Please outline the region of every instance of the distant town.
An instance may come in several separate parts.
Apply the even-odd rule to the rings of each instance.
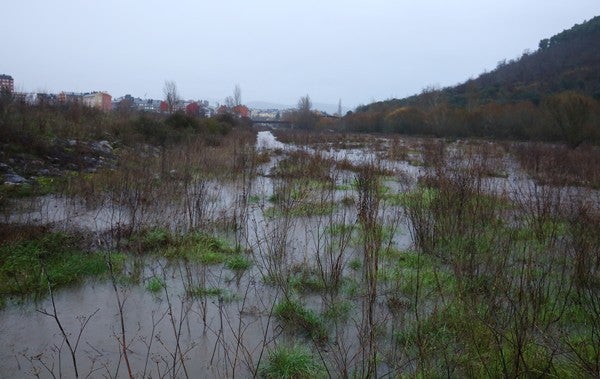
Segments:
[[[178,100],[173,104],[172,109],[164,99],[154,99],[135,97],[129,94],[114,99],[107,91],[71,92],[63,91],[59,93],[27,93],[14,91],[14,79],[11,75],[0,74],[0,92],[7,92],[11,94],[14,100],[33,105],[47,104],[45,105],[79,104],[106,112],[116,111],[114,112],[138,111],[159,113],[183,112],[189,115],[204,117],[210,117],[220,114],[231,113],[241,117],[246,117],[256,121],[270,121],[279,120],[282,114],[292,109],[261,109],[249,108],[243,105],[210,104],[208,100]],[[328,116],[326,112],[312,111],[323,116]]]

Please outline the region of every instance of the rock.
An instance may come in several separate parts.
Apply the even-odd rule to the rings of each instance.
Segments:
[[[77,145],[77,141],[75,140],[68,140],[67,142],[68,146],[75,146]]]
[[[38,171],[38,175],[41,176],[46,176],[50,175],[50,170],[48,169],[41,169]]]
[[[12,173],[14,172],[12,168],[8,165],[4,163],[0,163],[0,172],[5,173]]]
[[[84,159],[83,160],[86,164],[91,165],[96,165],[98,164],[98,160],[97,159],[93,157],[86,156],[82,158]]]
[[[97,142],[92,142],[90,146],[93,150],[106,154],[111,154],[113,149],[109,142],[105,140]]]
[[[20,185],[28,182],[27,181],[27,180],[21,176],[16,174],[5,174],[4,177],[4,184],[11,185]]]

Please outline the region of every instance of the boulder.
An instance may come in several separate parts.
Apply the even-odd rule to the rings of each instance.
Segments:
[[[27,180],[21,176],[16,174],[5,174],[4,177],[4,184],[9,185],[20,185],[28,182],[27,181]]]
[[[92,142],[90,146],[93,150],[106,154],[111,154],[113,150],[113,149],[109,142],[105,140],[101,141],[95,142]]]

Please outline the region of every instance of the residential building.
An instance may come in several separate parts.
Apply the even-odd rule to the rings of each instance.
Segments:
[[[39,106],[53,106],[57,105],[58,101],[58,96],[55,94],[42,93],[38,93],[34,95],[34,103]]]
[[[62,104],[82,103],[83,95],[82,93],[68,92],[64,92],[64,91],[58,94],[58,102]]]
[[[247,118],[250,116],[250,112],[248,108],[244,105],[238,105],[232,108],[233,113],[239,117]]]
[[[191,116],[198,116],[200,115],[201,107],[198,102],[190,102],[190,103],[186,105],[186,114],[190,115]]]
[[[13,76],[3,74],[1,75],[0,76],[0,91],[4,90],[8,90],[8,92],[13,93],[14,91],[14,81],[12,77]]]
[[[105,92],[94,92],[87,94],[83,95],[83,104],[87,106],[105,111],[111,111],[112,107],[112,96]]]
[[[271,120],[278,120],[281,116],[281,111],[278,109],[252,109],[250,113],[250,117],[254,120],[268,121]]]

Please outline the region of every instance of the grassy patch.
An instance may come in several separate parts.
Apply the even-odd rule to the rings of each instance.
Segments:
[[[439,195],[439,191],[436,189],[427,187],[423,187],[415,190],[416,191],[401,193],[386,193],[384,197],[390,204],[400,206],[414,206],[418,205],[423,207],[427,209],[431,207],[432,203],[437,199]]]
[[[280,346],[269,353],[268,362],[260,371],[260,376],[269,379],[287,379],[318,378],[323,377],[323,369],[307,348],[300,346],[287,347],[285,346]]]
[[[263,282],[268,285],[279,285],[285,287],[298,293],[311,293],[323,291],[326,287],[325,283],[315,270],[313,270],[307,267],[295,267],[289,275],[268,275],[263,277]]]
[[[248,198],[248,203],[251,204],[259,204],[261,200],[261,196],[257,195],[250,195]]]
[[[336,236],[350,234],[355,230],[355,225],[353,224],[335,223],[326,227],[325,231],[333,236]]]
[[[348,264],[349,264],[350,269],[357,271],[362,267],[362,261],[358,258],[352,258],[354,259],[350,260]]]
[[[231,259],[234,255],[240,252],[231,246],[228,241],[214,236],[199,232],[194,232],[175,239],[171,245],[161,251],[162,254],[171,259],[187,259],[208,265],[224,263]]]
[[[82,251],[78,244],[80,237],[61,233],[47,233],[33,240],[19,241],[8,243],[0,247],[0,294],[9,296],[20,295],[32,295],[39,296],[46,293],[49,285],[54,288],[80,282],[88,277],[99,276],[108,272],[107,255]],[[110,258],[114,267],[120,269],[124,260],[123,254],[111,254]]]
[[[313,311],[302,305],[298,300],[284,299],[274,307],[274,313],[276,317],[287,326],[295,329],[299,329],[316,342],[326,342],[328,339],[328,334],[322,319]]]
[[[399,291],[406,295],[410,295],[414,294],[418,286],[424,291],[428,293],[434,293],[436,289],[451,291],[455,288],[455,279],[453,275],[447,271],[441,268],[441,264],[433,257],[422,253],[406,251],[402,252],[393,250],[392,255],[387,257],[387,263],[378,270],[378,280],[387,283],[395,283]]]
[[[0,182],[0,198],[22,198],[34,196],[40,196],[52,193],[57,192],[61,185],[64,184],[64,179],[42,176],[28,182],[18,185],[6,185]]]
[[[321,278],[312,272],[299,272],[301,273],[296,273],[290,276],[288,280],[288,284],[290,288],[300,293],[306,293],[321,292],[326,288],[325,284]]]
[[[276,206],[267,208],[264,212],[264,215],[269,218],[273,218],[282,217],[287,215],[293,217],[302,217],[319,216],[331,214],[335,210],[336,206],[334,203],[330,202],[322,203],[302,202],[298,202],[286,207]]]
[[[251,267],[253,263],[252,260],[241,254],[237,254],[230,258],[225,261],[225,267],[233,271],[242,271],[246,270]]]
[[[152,277],[148,282],[146,286],[146,289],[152,293],[157,293],[162,290],[165,286],[166,285],[164,281],[160,278],[156,277]]]
[[[157,249],[161,247],[165,246],[169,243],[170,239],[170,233],[166,229],[160,228],[149,230],[144,234],[142,242],[147,249]]]
[[[354,305],[349,301],[344,300],[338,301],[331,303],[323,313],[323,317],[328,320],[335,321],[339,321],[344,322],[348,320],[350,316],[350,313]]]

